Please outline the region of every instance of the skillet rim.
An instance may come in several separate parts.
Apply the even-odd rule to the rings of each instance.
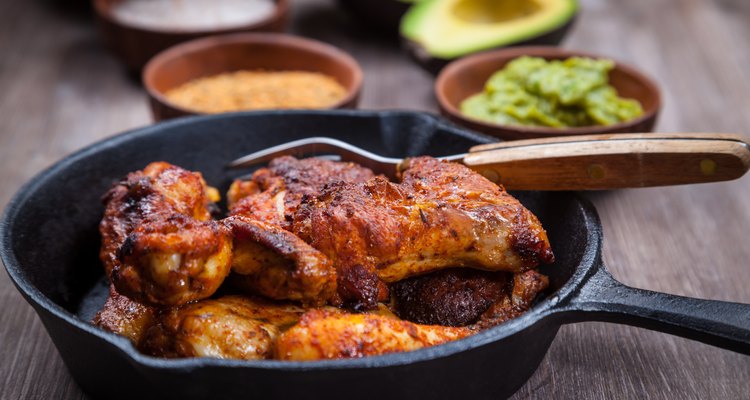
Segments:
[[[477,140],[487,140],[487,136],[461,128],[433,114],[419,111],[389,110],[368,111],[356,110],[324,110],[320,111],[298,110],[271,110],[195,116],[176,119],[132,129],[104,138],[66,156],[35,175],[22,185],[7,204],[0,220],[0,257],[11,280],[23,297],[41,318],[41,309],[76,329],[107,343],[136,367],[172,370],[193,370],[199,368],[240,368],[289,371],[356,369],[366,369],[414,364],[445,358],[467,351],[473,350],[514,335],[561,311],[564,304],[579,291],[587,277],[595,273],[601,263],[602,228],[595,208],[589,201],[574,193],[568,194],[582,213],[586,232],[586,243],[581,260],[567,281],[554,293],[550,294],[521,316],[466,338],[418,350],[352,359],[307,361],[255,360],[237,360],[201,357],[178,359],[157,358],[140,353],[128,339],[96,327],[60,306],[42,293],[25,278],[22,265],[15,256],[11,246],[14,235],[12,227],[20,211],[28,200],[54,175],[91,155],[129,141],[156,134],[165,129],[175,129],[198,122],[220,121],[229,118],[252,118],[258,116],[291,116],[318,115],[331,117],[342,116],[380,119],[395,116],[411,116],[425,118],[451,133]],[[48,335],[52,336],[47,326],[43,324]]]

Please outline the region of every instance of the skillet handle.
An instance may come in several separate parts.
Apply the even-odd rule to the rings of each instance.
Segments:
[[[750,166],[750,145],[744,136],[731,134],[687,133],[650,133],[646,134],[615,134],[559,137],[502,142],[472,147],[463,160],[464,164],[477,171],[492,181],[502,183],[508,190],[597,190],[714,182],[736,179],[745,174]]]
[[[564,322],[600,321],[626,324],[667,333],[702,342],[736,352],[750,355],[750,305],[745,304],[685,297],[629,287],[615,279],[601,266],[597,272],[588,278],[578,293],[574,294],[564,308],[565,318]]]

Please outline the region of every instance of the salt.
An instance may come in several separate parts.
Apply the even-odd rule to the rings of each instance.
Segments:
[[[256,23],[267,18],[273,14],[276,3],[272,0],[124,0],[112,7],[112,16],[120,22],[128,25],[155,30],[191,31],[229,29]]]

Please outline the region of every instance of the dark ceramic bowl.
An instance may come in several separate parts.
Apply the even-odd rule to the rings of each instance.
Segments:
[[[97,19],[100,32],[111,49],[130,71],[139,72],[149,59],[161,51],[178,43],[206,36],[242,32],[282,32],[285,28],[289,12],[289,0],[274,0],[276,5],[274,12],[265,19],[250,24],[224,29],[196,30],[180,30],[170,29],[158,30],[131,25],[119,20],[113,15],[112,7],[125,0],[91,0]]]
[[[391,0],[337,0],[340,5],[360,21],[364,23],[369,27],[376,29],[381,33],[397,39],[398,35],[401,18],[413,4],[407,1]]]
[[[242,69],[297,70],[319,72],[335,78],[347,91],[346,96],[330,108],[352,108],[356,107],[362,87],[363,75],[361,68],[355,60],[345,52],[330,45],[314,40],[283,34],[263,34],[252,33],[209,37],[188,42],[172,47],[153,58],[145,67],[143,73],[143,84],[149,95],[153,116],[156,121],[188,115],[197,115],[202,113],[179,106],[168,101],[164,94],[169,90],[194,79]]]
[[[652,79],[636,69],[621,62],[616,62],[615,68],[609,74],[610,84],[615,87],[621,97],[637,99],[642,105],[644,112],[641,116],[626,122],[605,126],[594,126],[567,128],[531,127],[494,124],[465,116],[460,110],[460,103],[468,97],[484,90],[485,83],[493,73],[501,69],[510,61],[521,56],[534,56],[552,60],[579,56],[595,58],[610,58],[577,51],[567,50],[554,47],[522,47],[505,49],[474,55],[451,63],[441,72],[436,81],[434,89],[442,114],[459,125],[490,135],[507,140],[511,140],[558,136],[615,133],[644,133],[653,131],[661,105],[660,91]]]
[[[464,152],[471,146],[491,142],[493,138],[462,130],[428,114],[407,112],[285,111],[226,114],[174,120],[115,136],[72,154],[30,180],[11,200],[0,222],[0,256],[12,281],[38,314],[73,378],[90,397],[112,399],[305,399],[309,398],[344,399],[500,399],[511,395],[534,373],[562,324],[588,320],[612,321],[666,331],[750,355],[750,305],[687,298],[626,287],[613,279],[605,269],[601,256],[602,229],[592,205],[567,192],[528,192],[515,194],[543,222],[556,255],[556,263],[541,268],[550,278],[550,290],[530,311],[515,319],[462,340],[415,351],[357,359],[298,362],[267,360],[245,361],[208,358],[162,359],[141,355],[127,339],[94,327],[89,321],[104,302],[108,292],[98,253],[100,242],[97,228],[102,215],[101,195],[128,172],[143,168],[147,163],[161,159],[202,173],[208,182],[225,192],[234,177],[249,171],[228,171],[224,165],[239,156],[308,136],[329,136],[386,156],[399,157],[427,154],[439,156]]]

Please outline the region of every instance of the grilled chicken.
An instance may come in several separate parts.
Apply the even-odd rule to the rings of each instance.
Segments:
[[[537,218],[516,199],[506,192],[503,187],[492,182],[461,164],[443,161],[430,157],[418,157],[409,159],[406,167],[401,173],[402,185],[408,187],[420,197],[435,200],[438,204],[458,210],[465,214],[471,222],[472,231],[475,235],[472,244],[461,257],[479,257],[483,262],[475,267],[491,270],[497,269],[513,272],[522,272],[536,267],[540,264],[548,264],[554,262],[554,256],[546,232]]]
[[[281,227],[297,236],[331,260],[337,272],[337,296],[348,306],[355,309],[371,309],[388,293],[383,282],[390,283],[432,271],[452,267],[467,267],[498,271],[523,272],[554,260],[545,232],[534,215],[500,187],[460,164],[444,162],[428,157],[411,158],[401,176],[401,183],[392,183],[381,177],[374,177],[370,171],[352,164],[313,159],[297,160],[291,157],[282,157],[272,162],[269,168],[257,171],[250,183],[235,182],[229,196],[233,200],[232,213]],[[242,267],[244,262],[258,263],[247,257],[234,262],[234,270],[259,271],[257,266]],[[261,281],[246,271],[245,280]],[[289,286],[278,280],[274,280],[278,285]],[[300,247],[290,242],[288,247]],[[257,253],[259,245],[251,249]]]
[[[482,329],[491,327],[521,314],[530,308],[538,294],[548,287],[548,278],[534,270],[516,274],[465,269],[448,269],[408,279],[395,283],[391,290],[396,313],[403,319],[424,324],[435,324],[449,326],[471,326]]]
[[[167,310],[159,316],[158,320],[146,333],[140,347],[146,354],[170,358],[197,357],[206,357],[240,359],[265,359],[272,358],[276,339],[281,332],[297,322],[304,310],[296,305],[272,303],[261,299],[238,296],[227,296],[217,299],[209,299]]]
[[[390,283],[412,276],[450,267],[468,267],[496,271],[522,272],[554,260],[545,231],[534,216],[503,189],[462,165],[440,161],[427,157],[411,159],[398,185],[378,176],[364,183],[336,183],[326,186],[317,198],[304,198],[295,216],[292,231],[332,260],[339,275],[339,294],[355,308],[373,308],[376,302],[374,284],[379,280]]]
[[[388,316],[373,314],[357,314],[326,310],[313,310],[304,314],[299,323],[280,335],[277,340],[275,354],[277,359],[301,361],[327,359],[354,358],[397,352],[409,351],[440,344],[465,337],[473,333],[471,329],[416,324]]]
[[[411,158],[395,183],[354,164],[283,156],[255,173],[251,181],[235,181],[228,194],[231,216],[223,221],[212,221],[210,212],[218,196],[199,175],[165,163],[153,163],[113,187],[105,197],[106,211],[100,226],[103,242],[100,256],[113,285],[105,307],[94,320],[97,325],[127,337],[148,354],[170,358],[200,356],[225,358],[307,360],[360,357],[417,349],[458,339],[522,314],[547,285],[547,279],[533,269],[554,259],[545,233],[534,215],[501,188],[463,166],[426,157]],[[295,301],[302,306],[234,295],[208,300],[227,277],[238,288],[270,299]],[[411,321],[398,319],[381,302],[389,299],[388,284],[392,287],[396,314]],[[357,314],[324,305],[344,306],[369,313]]]
[[[113,285],[110,285],[109,295],[102,309],[96,315],[92,322],[96,325],[108,331],[124,336],[136,345],[140,342],[145,332],[154,321],[156,317],[157,311],[154,307],[138,303],[118,293]]]
[[[290,156],[282,156],[271,161],[267,168],[258,169],[249,181],[237,180],[232,184],[228,193],[228,199],[231,215],[239,215],[270,223],[289,230],[294,215],[303,198],[318,195],[325,186],[333,182],[365,182],[374,176],[372,171],[353,163],[332,161],[316,158],[297,159]]]
[[[144,170],[129,174],[125,180],[115,185],[104,197],[105,213],[100,225],[102,240],[100,256],[106,271],[118,292],[140,302],[163,305],[177,305],[207,297],[214,293],[229,272],[232,248],[231,234],[224,226],[211,219],[210,209],[214,200],[218,199],[218,191],[207,186],[201,175],[163,162],[157,162],[148,165]]]
[[[496,326],[501,323],[519,316],[529,310],[537,296],[549,286],[549,279],[544,275],[534,270],[530,270],[523,273],[515,274],[513,278],[513,284],[512,289],[508,295],[503,296],[485,311],[480,317],[473,327],[477,329],[484,329]]]
[[[476,304],[486,304],[486,300],[471,294],[464,303],[478,321],[466,327],[443,326],[446,320],[442,319],[440,325],[425,325],[402,320],[388,313],[379,310],[373,313],[354,314],[330,309],[309,311],[302,316],[299,322],[277,338],[275,358],[285,360],[309,360],[354,358],[414,350],[440,344],[470,336],[479,330],[489,328],[507,320],[518,316],[527,311],[538,294],[548,286],[548,279],[533,269],[514,275],[502,272],[498,273],[478,271],[471,273],[461,270],[449,270],[436,273],[433,279],[441,282],[431,282],[439,286],[446,281],[454,283],[454,287],[441,291],[448,296],[441,301],[438,295],[426,296],[426,291],[421,291],[421,300],[432,301],[428,305],[439,311],[441,307],[454,308],[443,315],[449,318],[465,318],[465,313],[457,311],[461,298],[466,299],[469,291],[477,290],[490,296],[495,302],[483,311]]]
[[[424,324],[434,324],[448,326],[465,326],[473,323],[494,303],[505,297],[510,293],[512,286],[512,274],[505,272],[493,272],[464,268],[456,268],[437,271],[427,274],[405,279],[395,283],[391,287],[391,292],[393,299],[393,308],[399,317],[412,322]]]
[[[370,170],[353,163],[332,161],[316,158],[298,159],[288,156],[273,159],[267,168],[260,169],[254,173],[250,181],[237,180],[231,185],[228,195],[231,218],[228,224],[235,233],[235,255],[232,268],[234,273],[229,281],[247,292],[261,294],[276,299],[301,300],[307,304],[341,303],[337,288],[351,286],[344,282],[336,283],[336,274],[330,259],[290,232],[297,210],[303,199],[318,196],[327,185],[337,182],[365,182],[375,176]],[[371,290],[370,296],[375,299],[387,299],[387,287],[371,274],[366,277],[357,277],[354,285],[365,286]],[[367,286],[360,283],[360,279],[369,279]],[[291,259],[296,252],[301,252],[295,261]],[[257,221],[254,228],[251,221]],[[249,230],[258,233],[250,235]],[[271,236],[273,243],[269,243]]]
[[[250,293],[256,293],[274,299],[297,300],[309,305],[322,305],[326,303],[336,303],[336,271],[328,258],[293,234],[275,225],[241,216],[233,216],[222,221],[234,234],[234,254],[232,264],[233,273],[229,279],[232,283]]]

